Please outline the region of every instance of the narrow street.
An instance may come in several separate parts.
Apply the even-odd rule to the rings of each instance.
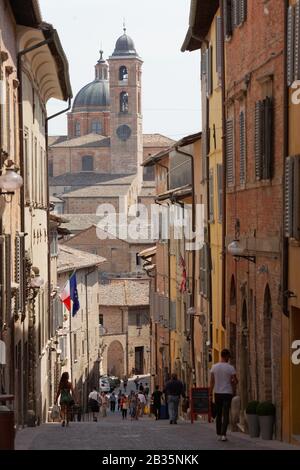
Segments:
[[[22,430],[17,433],[16,442],[16,450],[23,450],[141,450],[232,450],[271,450],[300,449],[277,441],[263,441],[259,439],[250,439],[248,435],[244,435],[240,433],[228,433],[228,442],[220,442],[216,441],[214,424],[199,422],[192,424],[188,422],[179,421],[177,426],[170,425],[168,420],[155,421],[153,417],[146,416],[134,422],[122,420],[120,412],[117,412],[113,415],[109,414],[106,419],[101,418],[97,423],[90,421],[78,422],[71,422],[69,428],[63,428],[59,423],[45,424],[39,427]]]

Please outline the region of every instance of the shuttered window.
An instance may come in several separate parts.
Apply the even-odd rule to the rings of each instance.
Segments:
[[[300,241],[300,155],[287,157],[285,167],[285,208],[284,206],[285,217],[284,224],[285,236],[289,238],[293,238]]]
[[[287,77],[287,81],[289,87],[293,82],[294,74],[294,8],[295,7],[291,6],[288,8],[287,23]]]
[[[24,247],[25,242],[24,238],[17,235],[15,239],[15,281],[18,286],[17,292],[15,298],[15,314],[24,313],[24,292],[25,286],[24,277],[25,249],[25,245]]]
[[[295,7],[295,15],[294,40],[294,80],[299,80],[300,78],[300,2],[298,1]]]
[[[1,267],[0,265],[1,273],[1,309],[1,313],[0,318],[2,325],[0,324],[1,329],[4,323],[8,323],[10,319],[12,312],[12,307],[11,300],[12,302],[11,287],[11,235],[3,235],[0,242],[1,252]]]
[[[218,194],[218,221],[221,222],[222,222],[223,216],[223,166],[219,164],[217,166],[217,174]]]
[[[244,184],[246,181],[246,129],[245,116],[245,112],[241,110],[239,119],[240,135],[240,184]]]
[[[224,0],[223,5],[223,10],[224,24],[224,30],[225,38],[231,37],[232,33],[232,0]]]
[[[200,294],[208,299],[210,295],[210,256],[209,245],[205,244],[201,250],[200,251],[200,281],[199,285],[200,289]]]
[[[207,50],[206,55],[207,53],[207,94],[208,98],[212,93],[213,87],[213,82],[212,63],[212,58],[213,50],[211,45]]]
[[[214,173],[213,169],[210,169],[209,174],[209,219],[210,223],[213,223],[214,221]]]
[[[205,78],[206,74],[206,70],[207,66],[206,61],[206,50],[201,50],[201,79],[203,80]]]
[[[255,109],[255,171],[257,180],[268,179],[272,179],[273,167],[273,102],[272,98],[268,97],[264,100],[256,102]]]
[[[218,77],[218,84],[221,84],[222,74],[222,21],[221,17],[217,17],[216,22],[216,70]]]
[[[290,5],[288,9],[287,18],[287,79],[287,83],[290,87],[295,80],[300,80],[300,1],[298,0],[294,6]]]
[[[226,170],[227,186],[232,186],[234,183],[234,123],[233,119],[228,119],[226,122]]]
[[[247,17],[247,0],[224,0],[223,6],[224,26],[224,33],[227,38],[231,36],[235,28],[241,25],[246,21]]]

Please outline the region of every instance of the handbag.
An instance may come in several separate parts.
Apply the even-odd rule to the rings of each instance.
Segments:
[[[60,416],[60,409],[58,405],[53,405],[50,416],[53,421],[57,420]]]

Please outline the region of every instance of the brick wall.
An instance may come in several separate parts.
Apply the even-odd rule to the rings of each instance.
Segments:
[[[277,437],[281,434],[281,388],[280,381],[281,341],[280,343],[282,310],[279,300],[281,264],[280,255],[280,242],[282,223],[283,133],[283,91],[284,3],[276,0],[262,1],[248,2],[248,12],[247,19],[241,27],[235,29],[232,38],[225,45],[226,71],[227,117],[234,117],[235,125],[235,185],[227,191],[227,244],[235,238],[235,223],[238,218],[240,222],[240,241],[256,255],[256,264],[243,260],[236,263],[229,254],[227,258],[227,336],[232,348],[236,348],[237,369],[240,380],[240,392],[245,405],[249,399],[272,399],[277,408]],[[255,178],[255,136],[254,132],[255,116],[255,103],[267,96],[273,97],[274,104],[274,178],[260,182]],[[245,110],[246,122],[246,184],[240,185],[240,169],[239,114],[241,110]],[[230,305],[230,285],[233,274],[236,282],[236,305]],[[271,298],[271,309],[269,312],[264,303],[267,285],[269,286]],[[229,334],[236,328],[236,342]]]

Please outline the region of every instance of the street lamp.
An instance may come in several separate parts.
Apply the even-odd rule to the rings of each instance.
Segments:
[[[2,175],[0,177],[0,183],[1,195],[13,195],[15,190],[16,190],[20,189],[23,185],[23,179],[17,172],[17,168],[11,160],[7,163],[6,168],[6,172]],[[5,192],[3,191],[1,190],[5,190]]]
[[[247,260],[253,263],[256,263],[256,256],[252,256],[245,254],[247,253],[245,248],[241,245],[239,240],[235,239],[229,244],[227,249],[228,253],[232,255],[236,260],[237,261],[242,258]]]

